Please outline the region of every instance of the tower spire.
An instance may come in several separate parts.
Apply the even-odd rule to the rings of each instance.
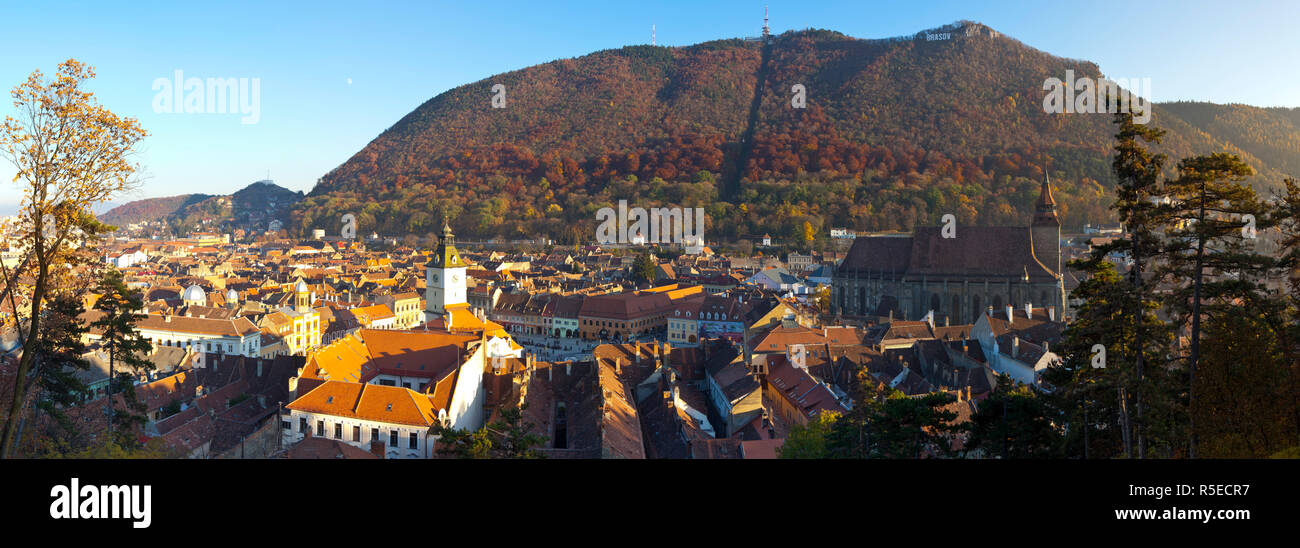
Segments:
[[[1040,206],[1045,205],[1055,207],[1055,202],[1050,190],[1050,175],[1046,174],[1041,186],[1040,197],[1038,203]]]
[[[1034,224],[1050,224],[1059,223],[1056,208],[1056,204],[1051,192],[1050,180],[1050,176],[1045,174],[1040,191],[1040,195],[1035,205]]]
[[[766,37],[770,36],[770,30],[768,12],[768,7],[769,6],[765,5],[764,22],[762,30],[762,36],[766,38]]]

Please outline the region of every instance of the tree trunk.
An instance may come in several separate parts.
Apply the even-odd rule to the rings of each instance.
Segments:
[[[44,254],[44,243],[40,235],[40,224],[38,220],[34,239],[35,255],[38,259],[38,274],[31,304],[31,312],[28,336],[23,347],[23,355],[20,360],[16,374],[9,414],[6,420],[3,434],[0,438],[0,458],[9,458],[12,453],[17,424],[21,417],[25,403],[27,375],[35,358],[36,342],[40,340],[40,307],[45,295],[48,266],[44,260],[39,259]]]
[[[1084,460],[1090,459],[1089,436],[1090,424],[1088,418],[1088,401],[1086,397],[1083,400],[1083,410],[1084,418],[1083,416],[1084,428]]]
[[[1127,397],[1122,386],[1117,387],[1117,401],[1119,408],[1121,427],[1121,432],[1124,449],[1124,454],[1125,458],[1132,458],[1133,454],[1132,449],[1130,423],[1127,404]]]
[[[1140,241],[1135,232],[1134,241],[1134,268],[1133,266],[1135,292],[1137,299],[1135,338],[1136,354],[1135,362],[1136,384],[1136,431],[1138,442],[1138,459],[1145,458],[1145,448],[1143,428],[1144,413],[1143,415],[1142,397],[1144,385],[1144,338],[1143,328],[1145,311],[1143,306],[1144,302],[1144,295],[1142,291],[1143,283],[1141,272],[1142,261],[1145,257],[1141,255]]]
[[[1205,237],[1198,235],[1197,249],[1194,273],[1194,284],[1189,369],[1189,395],[1188,408],[1189,430],[1189,458],[1196,458],[1197,433],[1195,427],[1195,383],[1196,371],[1199,359],[1199,348],[1201,308],[1201,296],[1205,242]],[[1203,226],[1205,214],[1205,182],[1201,184],[1201,204],[1198,217],[1198,230]]]

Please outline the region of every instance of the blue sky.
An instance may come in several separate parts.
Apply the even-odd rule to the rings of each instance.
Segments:
[[[37,68],[50,75],[60,61],[73,57],[95,66],[99,77],[88,86],[102,104],[120,114],[137,117],[150,135],[140,147],[145,179],[142,189],[115,201],[197,192],[230,193],[268,175],[283,187],[304,191],[415,107],[444,90],[509,70],[604,49],[649,42],[652,23],[660,45],[687,45],[709,40],[758,34],[765,4],[769,6],[774,33],[808,27],[833,29],[855,37],[874,38],[904,35],[964,19],[980,21],[1031,46],[1059,56],[1095,61],[1109,77],[1151,77],[1154,100],[1202,100],[1272,106],[1300,107],[1300,36],[1292,27],[1300,18],[1300,2],[1205,2],[877,1],[489,2],[278,2],[256,3],[112,2],[20,3],[4,0],[0,87],[6,92]],[[188,77],[260,79],[260,121],[245,125],[236,114],[155,114],[153,80],[171,78],[178,68]],[[0,215],[14,212],[20,197],[7,164],[0,166]],[[12,112],[7,96],[0,104],[0,116]]]

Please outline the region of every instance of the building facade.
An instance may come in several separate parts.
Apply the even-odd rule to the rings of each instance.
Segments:
[[[933,311],[936,318],[946,318],[955,323],[973,323],[990,308],[999,309],[1008,306],[1056,307],[1064,315],[1066,308],[1060,253],[1060,227],[1049,181],[1044,179],[1031,227],[919,227],[912,236],[859,236],[835,273],[833,281],[832,312],[843,316],[918,319]]]

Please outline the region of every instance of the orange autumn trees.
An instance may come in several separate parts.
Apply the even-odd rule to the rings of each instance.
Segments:
[[[4,428],[0,443],[0,458],[11,455],[16,429],[45,370],[63,366],[43,359],[48,327],[43,324],[45,307],[71,289],[66,283],[60,283],[60,275],[65,277],[76,248],[106,229],[92,215],[91,206],[108,200],[132,186],[138,165],[131,161],[134,148],[147,134],[135,119],[120,117],[97,103],[92,93],[83,88],[95,75],[94,69],[72,58],[60,64],[49,81],[39,69],[11,91],[16,116],[7,116],[0,128],[0,154],[17,169],[12,182],[22,188],[23,198],[16,229],[27,246],[22,259],[14,271],[5,270],[3,295],[21,316],[19,322],[23,353],[12,381],[12,397],[4,414]],[[22,303],[25,313],[15,303]]]

